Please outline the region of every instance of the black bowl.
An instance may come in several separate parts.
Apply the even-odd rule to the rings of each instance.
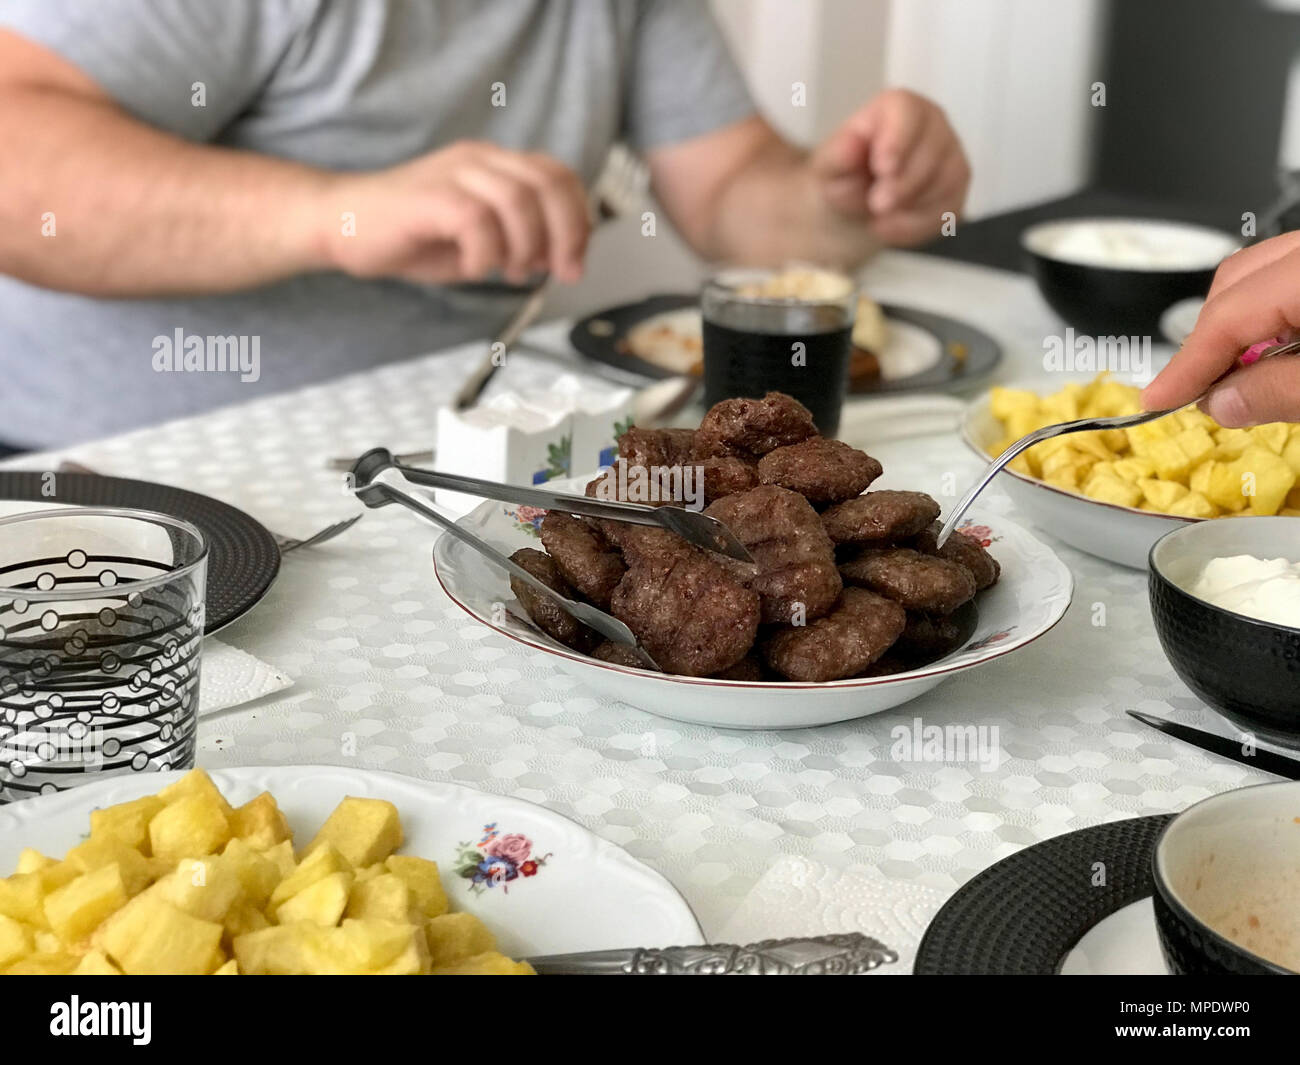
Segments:
[[[1239,555],[1300,560],[1300,519],[1289,517],[1237,517],[1198,522],[1168,533],[1154,544],[1149,555],[1149,597],[1156,630],[1164,652],[1178,675],[1194,693],[1242,729],[1274,743],[1300,748],[1300,629],[1253,619],[1212,605],[1186,592],[1210,558]]]
[[[1029,269],[1046,301],[1065,322],[1080,333],[1092,336],[1158,336],[1160,317],[1172,304],[1188,298],[1206,295],[1218,264],[1237,245],[1229,235],[1209,228],[1149,220],[1087,219],[1055,221],[1032,226],[1022,234],[1021,242],[1027,256]],[[1121,226],[1140,235],[1154,248],[1174,241],[1187,242],[1188,266],[1145,269],[1099,265],[1057,257],[1052,250],[1056,241],[1068,235],[1071,229],[1106,229]]]
[[[1153,855],[1154,905],[1159,939],[1167,968],[1175,975],[1284,975],[1293,971],[1266,956],[1276,940],[1291,937],[1300,918],[1300,893],[1293,899],[1286,892],[1300,890],[1293,873],[1300,861],[1300,827],[1294,822],[1300,805],[1300,782],[1284,782],[1229,791],[1196,804],[1169,822],[1157,842]]]

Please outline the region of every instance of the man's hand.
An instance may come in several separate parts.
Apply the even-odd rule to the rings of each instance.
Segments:
[[[338,175],[326,185],[322,213],[328,260],[344,272],[363,278],[394,277],[431,284],[478,280],[498,269],[512,283],[521,283],[537,272],[548,271],[557,279],[570,282],[580,279],[590,229],[585,191],[579,177],[566,166],[542,154],[517,152],[478,142],[460,142],[384,171]],[[354,222],[354,230],[345,230],[341,220],[346,213]]]
[[[1202,404],[1207,413],[1225,427],[1241,427],[1277,421],[1300,421],[1300,356],[1281,356],[1242,366],[1238,361],[1245,350],[1269,338],[1290,339],[1300,334],[1300,233],[1290,233],[1266,241],[1232,255],[1221,264],[1194,329],[1172,361],[1143,392],[1142,401],[1145,409],[1162,409],[1188,403],[1210,390]]]
[[[965,155],[941,108],[916,93],[896,89],[882,92],[847,120],[814,154],[812,162],[828,205],[844,216],[865,220],[874,234],[883,242],[896,245],[915,245],[939,236],[943,212],[961,212],[972,175]]]

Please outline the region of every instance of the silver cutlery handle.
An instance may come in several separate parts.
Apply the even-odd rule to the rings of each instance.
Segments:
[[[857,933],[848,933],[815,937],[774,939],[746,945],[715,944],[661,948],[640,948],[536,957],[528,959],[540,975],[858,975],[898,961],[898,954],[873,938]]]

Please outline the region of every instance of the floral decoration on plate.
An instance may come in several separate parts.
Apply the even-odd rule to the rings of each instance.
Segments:
[[[534,877],[551,857],[551,853],[537,855],[533,853],[534,843],[526,836],[519,833],[500,833],[497,821],[484,825],[481,837],[475,844],[465,840],[459,844],[455,865],[456,874],[470,881],[469,890],[477,894],[500,885],[504,894],[508,892],[509,883],[521,877]]]

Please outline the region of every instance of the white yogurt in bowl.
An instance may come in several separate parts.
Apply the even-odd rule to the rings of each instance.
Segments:
[[[1270,623],[1300,628],[1300,563],[1294,563],[1282,558],[1264,559],[1244,554],[1211,559],[1188,590],[1192,595],[1222,609]]]

